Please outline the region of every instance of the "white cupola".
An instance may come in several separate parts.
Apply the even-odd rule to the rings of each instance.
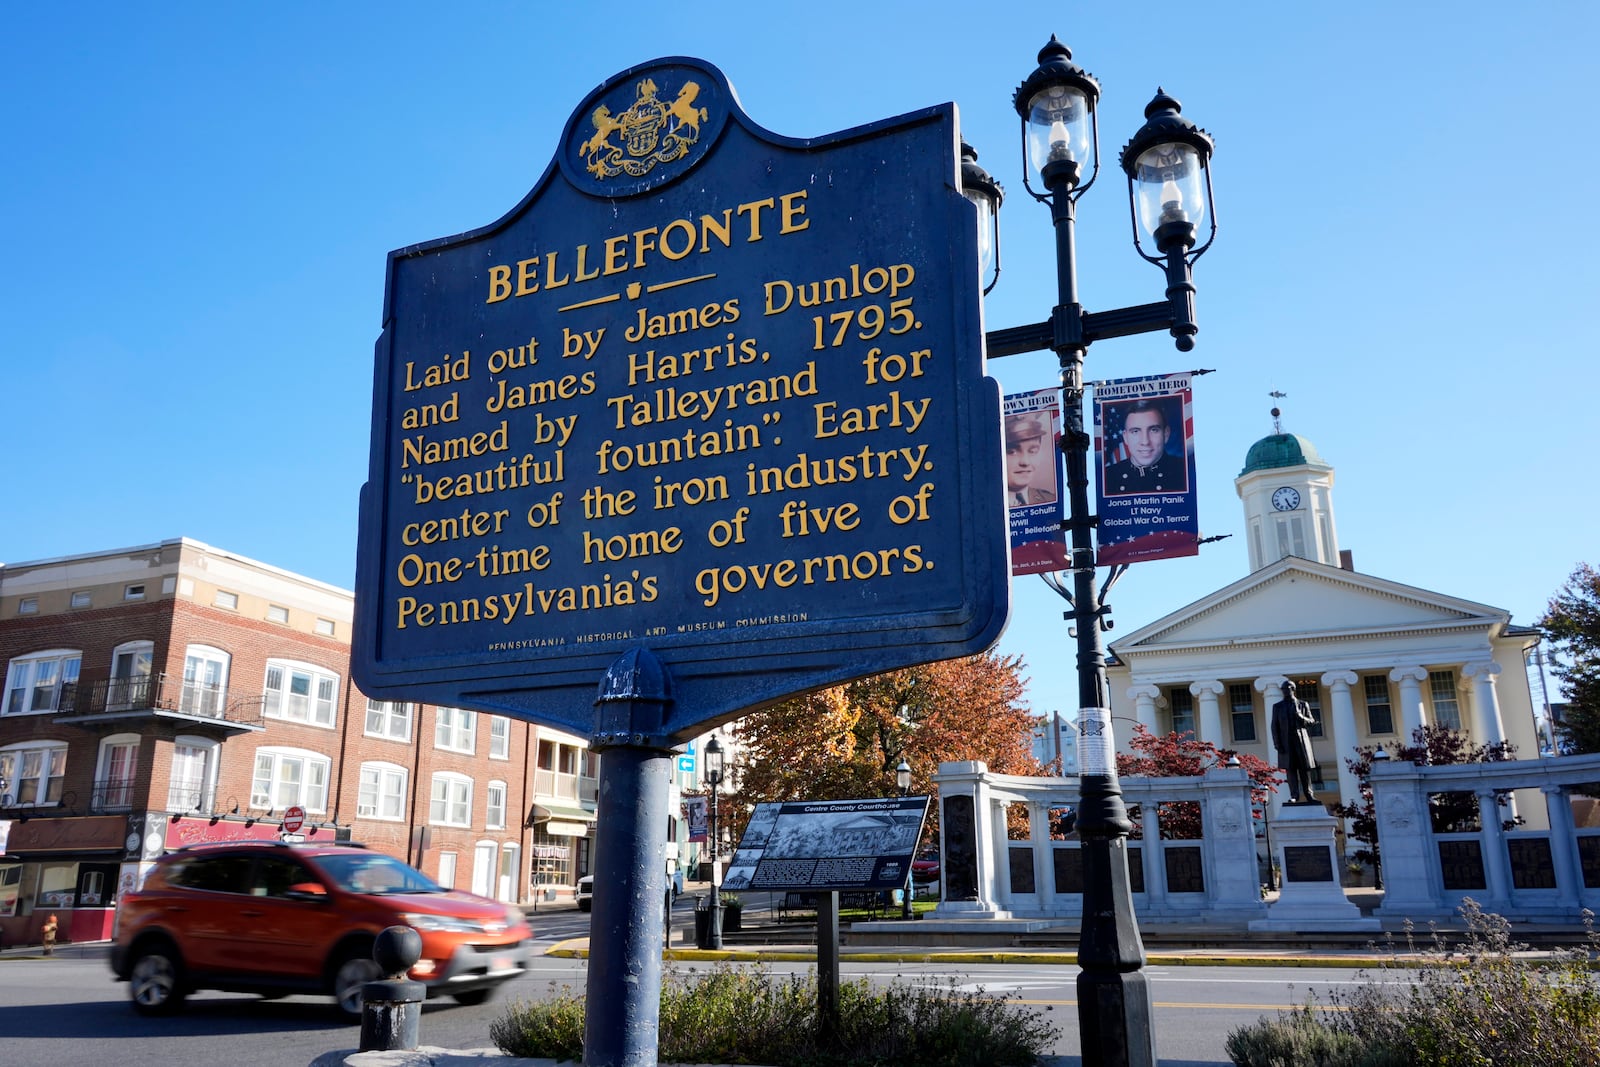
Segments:
[[[1335,567],[1341,566],[1332,499],[1334,469],[1322,460],[1312,443],[1299,435],[1281,432],[1280,409],[1273,407],[1274,433],[1255,442],[1249,449],[1244,468],[1234,481],[1243,506],[1249,546],[1250,569],[1254,572],[1290,555]]]

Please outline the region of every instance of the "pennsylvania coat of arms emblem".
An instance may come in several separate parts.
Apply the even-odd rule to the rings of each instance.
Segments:
[[[589,173],[602,179],[624,174],[636,178],[647,175],[656,165],[681,159],[699,139],[701,123],[708,118],[708,110],[695,104],[701,88],[695,81],[685,81],[670,103],[661,99],[657,85],[653,78],[646,77],[637,83],[635,102],[617,116],[605,104],[596,108],[591,117],[594,132],[578,150]]]

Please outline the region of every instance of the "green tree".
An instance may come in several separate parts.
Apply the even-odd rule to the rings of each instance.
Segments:
[[[1572,573],[1559,593],[1549,601],[1546,613],[1538,620],[1538,625],[1553,644],[1553,671],[1563,684],[1569,702],[1563,722],[1558,726],[1559,746],[1562,751],[1581,753],[1600,752],[1600,573],[1587,564],[1580,564]]]
[[[1413,731],[1413,743],[1386,754],[1393,760],[1410,762],[1418,766],[1495,762],[1515,759],[1516,747],[1510,742],[1474,745],[1465,733],[1440,725],[1425,725]],[[1353,858],[1376,866],[1380,862],[1374,797],[1371,785],[1371,772],[1378,746],[1355,747],[1356,755],[1346,761],[1358,781],[1358,797],[1333,807],[1332,814],[1350,820],[1350,839],[1363,845],[1351,854]],[[1432,793],[1429,798],[1430,820],[1436,832],[1451,832],[1476,825],[1479,810],[1476,796],[1469,792]],[[1501,805],[1507,804],[1506,794],[1496,792]]]
[[[1212,743],[1196,739],[1192,732],[1153,735],[1143,724],[1137,724],[1128,742],[1131,752],[1117,754],[1117,772],[1120,777],[1172,777],[1199,776],[1236,758],[1251,782],[1252,808],[1255,819],[1260,819],[1269,795],[1284,779],[1283,773],[1264,760],[1249,754],[1219,748]],[[1161,804],[1159,812],[1162,839],[1169,840],[1197,840],[1203,836],[1202,812],[1198,801],[1178,801]],[[1142,839],[1142,827],[1136,826],[1131,837]]]

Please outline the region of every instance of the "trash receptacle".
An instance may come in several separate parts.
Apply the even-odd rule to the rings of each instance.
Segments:
[[[714,908],[705,900],[697,900],[694,916],[695,930],[695,941],[697,949],[720,949],[722,945],[722,923],[724,907],[720,904]]]

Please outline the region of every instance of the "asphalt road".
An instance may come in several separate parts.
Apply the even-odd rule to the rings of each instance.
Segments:
[[[324,1052],[358,1046],[359,1027],[341,1020],[324,998],[294,997],[273,1001],[231,994],[197,993],[181,1014],[167,1020],[137,1017],[127,1004],[127,987],[112,980],[101,950],[72,949],[50,958],[0,957],[0,1061],[11,1067],[76,1067],[114,1063],[121,1067],[160,1067],[225,1063],[233,1067],[302,1067]],[[1228,1031],[1303,999],[1309,989],[1322,990],[1360,980],[1346,967],[1148,967],[1155,1000],[1158,1048],[1164,1067],[1224,1067],[1224,1044]],[[927,963],[855,964],[844,962],[843,977],[957,986],[1007,994],[1047,1015],[1061,1032],[1053,1052],[1075,1064],[1078,1050],[1074,966],[1041,964],[967,964],[958,969]],[[581,990],[587,978],[584,960],[540,955],[531,974],[510,985],[496,1002],[470,1009],[448,1001],[428,1002],[420,1026],[421,1043],[451,1048],[489,1047],[488,1028],[511,998],[539,999],[561,985]],[[572,911],[541,916],[536,928],[546,946],[567,935],[586,933],[587,916]],[[808,964],[765,964],[776,973],[811,973]],[[679,962],[668,966],[689,973],[712,966],[702,962]]]

